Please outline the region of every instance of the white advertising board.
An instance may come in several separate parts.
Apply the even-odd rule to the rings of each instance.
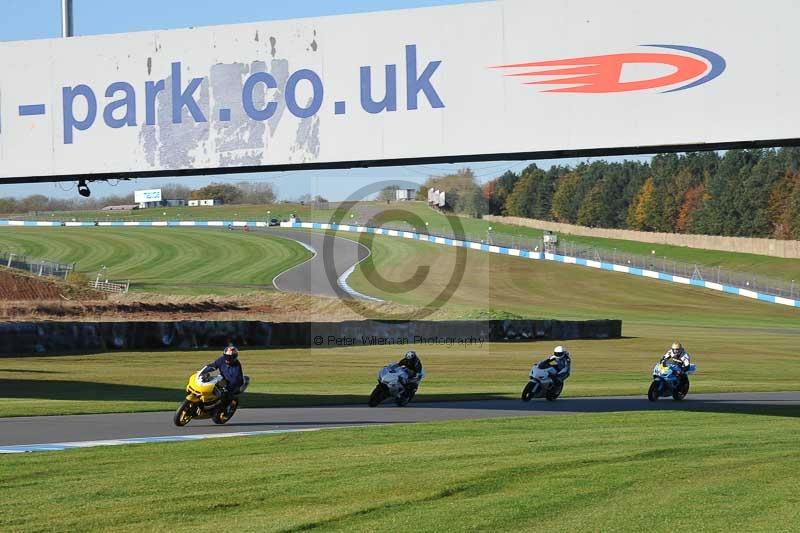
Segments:
[[[124,175],[140,176],[266,168],[290,168],[420,160],[494,158],[598,151],[632,147],[669,147],[799,139],[800,135],[800,69],[793,68],[800,45],[800,1],[772,0],[761,8],[743,0],[679,0],[644,3],[638,0],[579,0],[548,2],[500,1],[398,11],[115,35],[0,43],[0,179],[13,180]]]
[[[160,202],[162,199],[162,193],[161,189],[153,189],[151,190],[142,190],[134,191],[134,201],[137,203]]]

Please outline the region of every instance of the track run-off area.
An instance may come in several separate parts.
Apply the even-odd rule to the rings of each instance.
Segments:
[[[172,412],[127,413],[49,417],[21,417],[0,419],[0,453],[14,453],[154,442],[164,442],[286,433],[348,427],[457,420],[474,420],[498,418],[565,415],[588,413],[614,413],[655,410],[672,411],[766,413],[774,409],[800,408],[800,392],[780,392],[776,393],[728,393],[691,395],[679,403],[667,398],[653,403],[642,397],[611,396],[605,397],[563,398],[554,402],[536,401],[529,403],[512,400],[496,400],[419,403],[400,408],[390,403],[373,409],[363,405],[287,408],[241,409],[229,424],[220,426],[206,420],[192,422],[182,429],[172,426]]]

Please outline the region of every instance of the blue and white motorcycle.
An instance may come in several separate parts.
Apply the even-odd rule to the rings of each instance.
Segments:
[[[674,400],[680,401],[684,399],[688,393],[690,385],[688,375],[693,374],[696,370],[696,365],[690,364],[686,372],[680,363],[669,360],[663,360],[655,365],[652,375],[653,379],[648,391],[648,399],[653,402],[662,397],[672,396]]]

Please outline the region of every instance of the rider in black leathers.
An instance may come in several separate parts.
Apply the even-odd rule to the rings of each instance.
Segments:
[[[249,380],[243,373],[243,369],[239,359],[239,351],[233,344],[226,346],[222,356],[205,366],[200,372],[202,374],[216,370],[225,378],[226,385],[221,391],[221,400],[223,406],[227,406],[235,396],[241,392],[246,386]]]
[[[404,356],[398,363],[399,366],[405,368],[408,373],[408,380],[406,384],[406,387],[410,393],[415,393],[419,385],[419,377],[422,372],[422,364],[415,351],[409,351],[404,354]]]

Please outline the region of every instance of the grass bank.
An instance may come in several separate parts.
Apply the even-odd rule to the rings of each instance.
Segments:
[[[122,281],[131,280],[131,289],[166,294],[204,295],[213,294],[235,294],[247,289],[272,288],[272,280],[279,273],[308,259],[312,254],[294,241],[274,237],[262,232],[257,233],[229,232],[224,230],[179,228],[0,228],[0,249],[23,255],[67,263],[77,263],[78,270],[92,279],[101,268],[106,267],[102,274],[105,278]]]
[[[435,300],[462,266],[463,277],[453,292],[440,300],[450,312],[467,313],[474,310],[491,309],[528,317],[571,319],[619,318],[626,323],[660,324],[676,326],[671,336],[680,337],[682,328],[688,326],[752,328],[776,328],[797,331],[800,318],[800,310],[703,289],[584,267],[471,251],[459,251],[454,248],[391,237],[373,237],[371,257],[358,266],[348,283],[356,290],[382,299],[410,305],[424,306]]]
[[[230,205],[202,208],[192,208],[186,207],[149,209],[124,212],[82,211],[51,213],[16,218],[47,220],[126,220],[131,221],[164,220],[246,220],[266,221],[270,218],[287,219],[292,212],[305,221],[329,222],[335,212],[335,208],[317,209],[310,205],[282,204],[262,205]],[[657,245],[632,241],[565,235],[563,239],[580,244],[626,253],[652,256],[653,250],[659,261],[664,257],[671,261],[694,263],[765,276],[785,281],[796,280],[800,285],[800,260],[777,258],[757,255],[686,248],[677,246]],[[452,233],[453,229],[451,222],[447,217],[431,209],[423,202],[359,202],[345,214],[343,223],[356,222],[365,224],[372,220],[382,220],[389,224],[396,221],[383,215],[387,211],[404,213],[400,218],[406,220],[415,217],[433,233]],[[495,233],[525,239],[541,239],[542,230],[458,216],[458,222],[467,236],[475,240],[485,240],[489,227]]]
[[[746,531],[792,531],[800,521],[797,488],[800,460],[795,448],[800,435],[796,413],[739,414],[706,412],[643,413],[575,415],[333,430],[316,433],[90,449],[0,457],[0,529],[7,531],[54,530],[68,531],[217,530],[220,524],[244,531],[394,531],[411,527],[419,531],[677,531],[728,531],[732,524]]]

